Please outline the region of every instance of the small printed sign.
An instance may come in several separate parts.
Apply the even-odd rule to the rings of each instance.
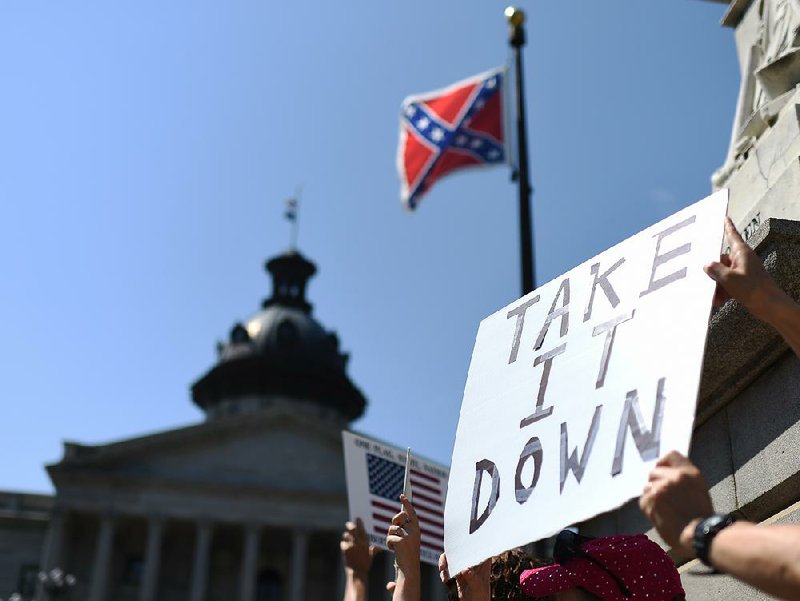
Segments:
[[[348,431],[342,431],[350,513],[351,520],[362,519],[372,545],[386,549],[386,536],[392,517],[401,511],[399,496],[403,493],[406,476],[406,450]],[[408,481],[412,490],[410,496],[419,520],[421,536],[421,561],[436,565],[443,550],[444,522],[444,507],[449,471],[447,467],[415,456],[412,451],[409,460]]]

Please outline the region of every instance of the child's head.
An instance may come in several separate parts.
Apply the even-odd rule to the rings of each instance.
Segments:
[[[656,544],[643,535],[602,537],[594,539],[579,536],[565,530],[558,537],[554,554],[557,563],[527,570],[521,575],[521,586],[527,597],[536,599],[549,598],[555,601],[581,601],[585,599],[599,599],[603,601],[671,601],[682,598],[684,593],[676,567],[668,555]]]

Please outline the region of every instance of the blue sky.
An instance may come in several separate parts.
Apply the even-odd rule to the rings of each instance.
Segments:
[[[472,346],[480,319],[519,297],[516,191],[505,168],[462,173],[436,184],[414,215],[401,210],[395,166],[399,104],[406,95],[435,89],[507,61],[505,4],[491,0],[280,2],[276,0],[69,2],[26,0],[0,3],[0,270],[5,284],[0,298],[3,434],[0,438],[0,489],[51,491],[43,464],[59,459],[63,440],[99,443],[195,423],[203,417],[190,401],[189,386],[213,364],[215,340],[226,337],[233,324],[253,314],[270,291],[262,261],[286,249],[290,231],[283,217],[283,201],[302,185],[299,248],[320,267],[308,291],[318,320],[338,333],[351,358],[349,373],[371,401],[367,414],[354,427],[448,463]],[[540,284],[709,193],[709,176],[724,160],[739,82],[732,32],[718,25],[724,5],[698,0],[521,2],[529,17],[525,55],[537,270]]]

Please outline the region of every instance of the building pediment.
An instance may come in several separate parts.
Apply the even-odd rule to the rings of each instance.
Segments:
[[[338,424],[317,420],[314,416],[279,408],[274,408],[257,413],[216,420],[193,426],[97,446],[66,443],[64,457],[59,463],[49,466],[48,470],[57,488],[90,482],[94,485],[104,481],[116,486],[126,482],[142,487],[151,482],[159,487],[248,490],[291,494],[345,495],[345,483],[340,431]]]

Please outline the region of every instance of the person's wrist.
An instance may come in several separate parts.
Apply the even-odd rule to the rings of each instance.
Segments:
[[[763,320],[777,329],[783,322],[795,320],[798,306],[793,299],[776,285],[774,291],[770,294],[769,299]]]
[[[420,583],[421,577],[419,568],[407,567],[408,568],[398,567],[397,579],[398,583],[402,580],[406,585],[411,584],[415,585]]]
[[[404,557],[396,562],[399,571],[407,575],[418,575],[420,572],[420,556],[419,551],[414,552],[410,557]]]
[[[368,570],[354,568],[349,566],[345,566],[345,571],[348,577],[354,580],[366,580],[368,576]]]
[[[768,282],[757,288],[751,300],[752,307],[747,307],[752,314],[759,319],[773,326],[782,320],[787,312],[791,310],[791,306],[794,304],[785,292],[770,278]]]
[[[679,551],[686,557],[695,558],[694,543],[694,538],[696,526],[704,519],[699,517],[692,520],[688,523],[686,525],[681,532],[679,538]]]
[[[700,561],[706,565],[716,570],[716,567],[712,564],[711,555],[712,544],[720,532],[734,523],[736,518],[731,514],[712,514],[698,523],[695,528],[694,543],[694,548],[695,554]]]
[[[406,563],[405,561],[398,561],[397,566],[398,570],[406,574],[414,574],[420,572],[420,564],[418,558],[417,560],[413,560]]]

